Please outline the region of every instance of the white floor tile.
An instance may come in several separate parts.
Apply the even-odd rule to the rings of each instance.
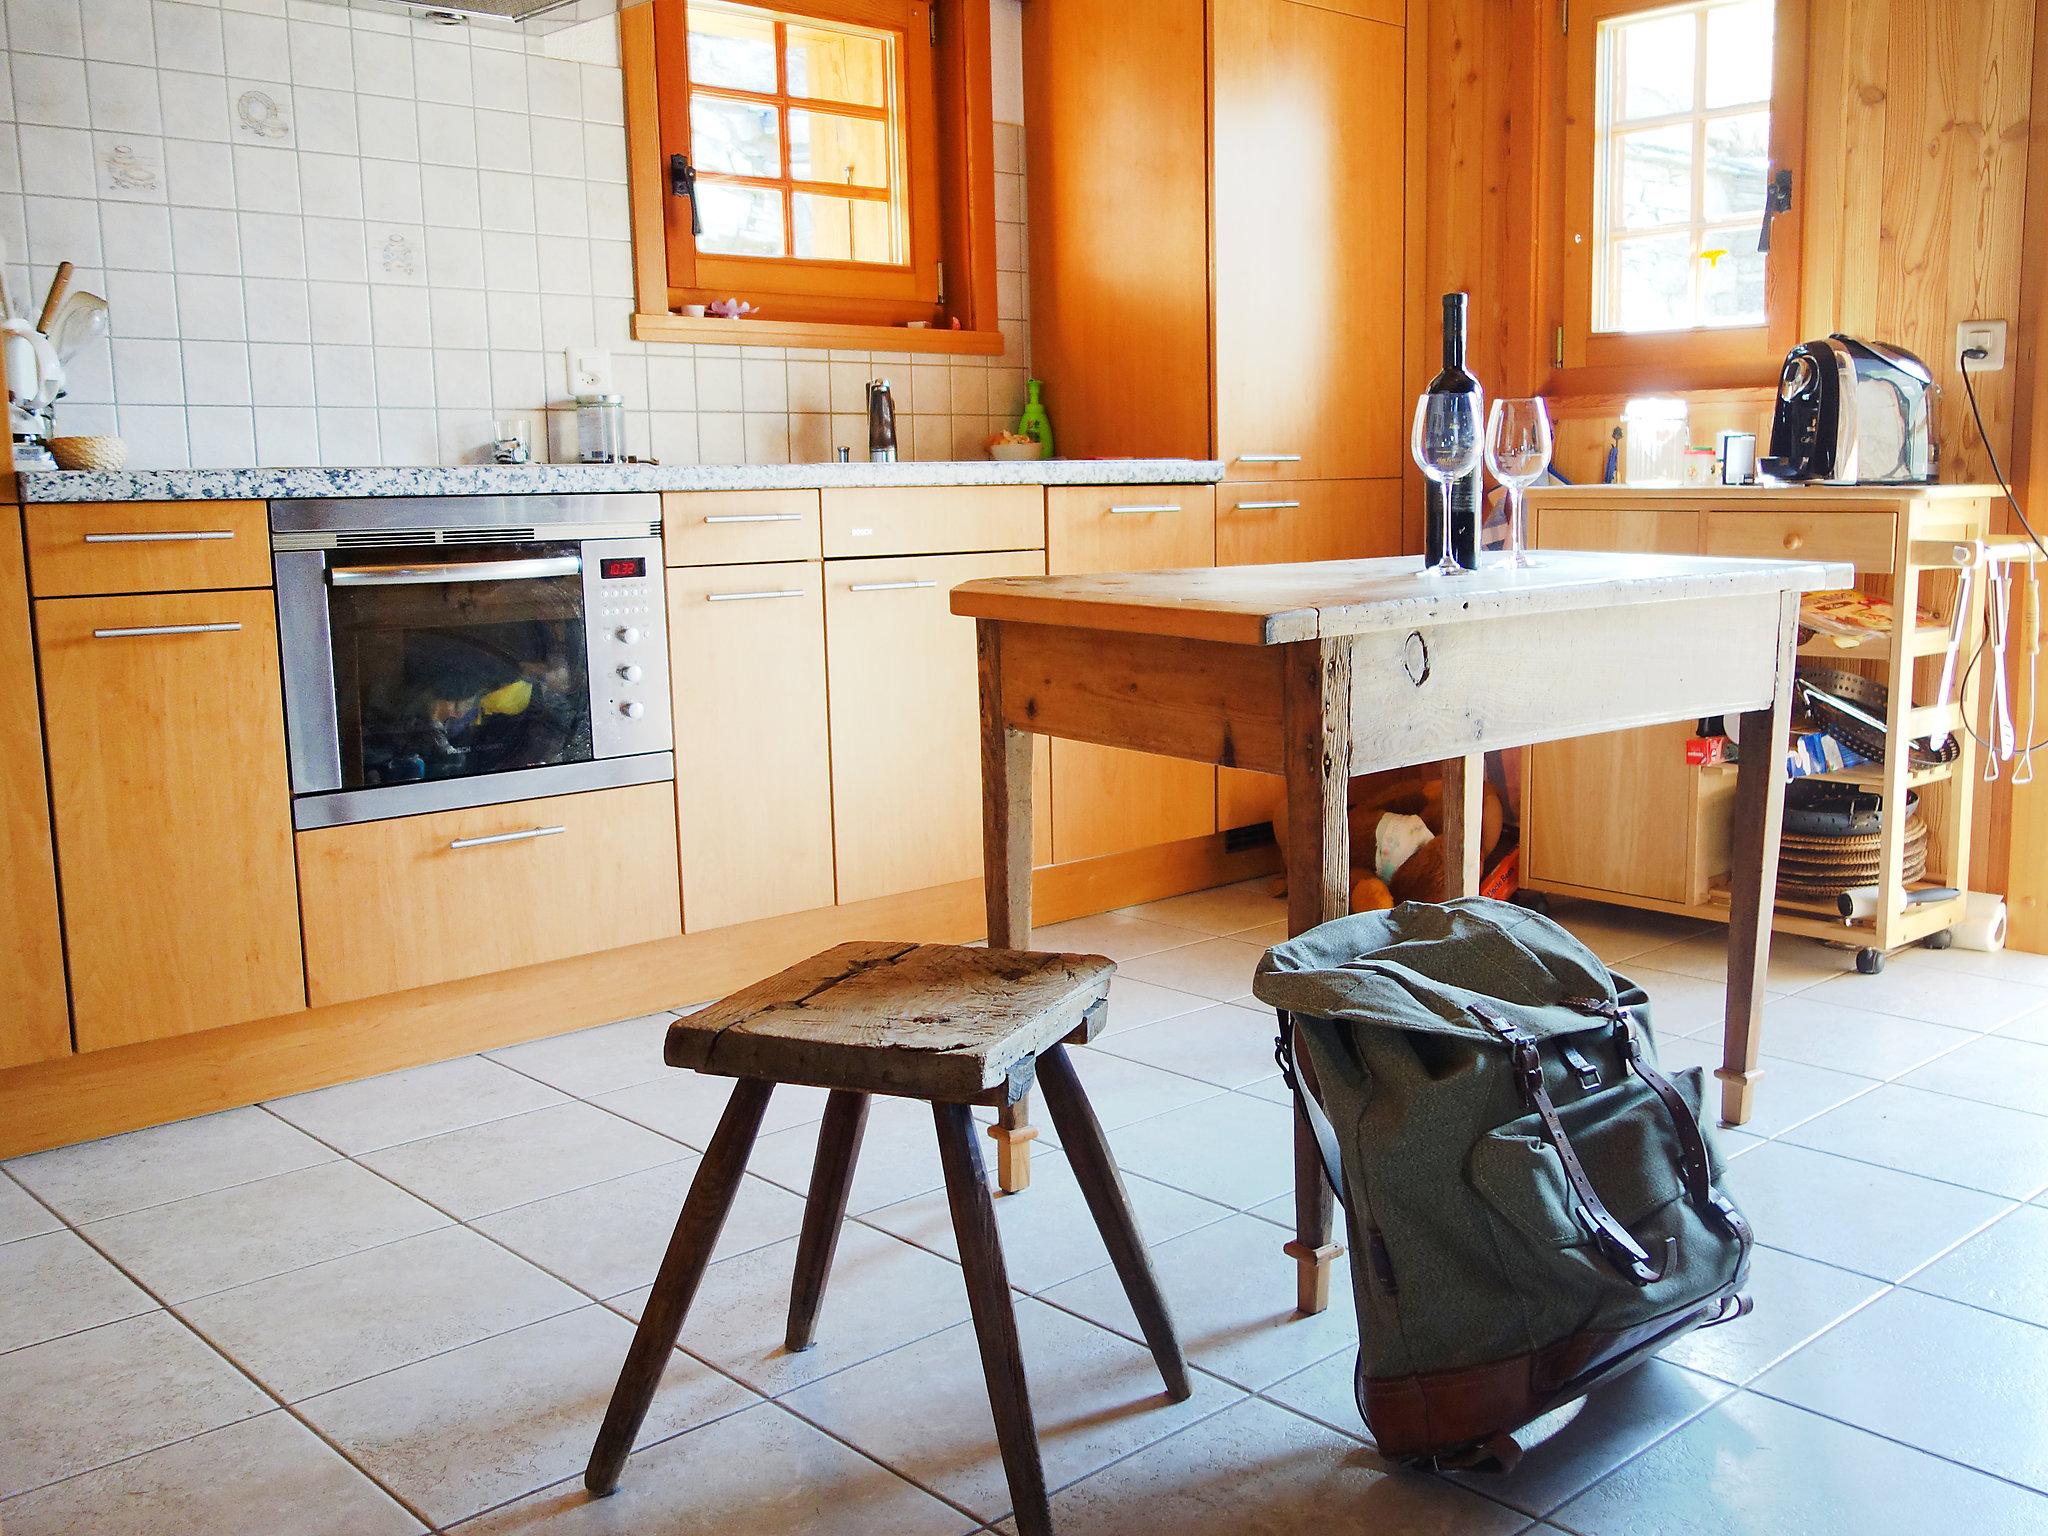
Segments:
[[[440,1527],[580,1473],[589,1456],[635,1330],[615,1313],[592,1305],[305,1400],[298,1408],[310,1423],[377,1479]],[[759,1402],[758,1396],[683,1354],[672,1355],[635,1445],[643,1447]]]
[[[2029,1204],[2010,1213],[1906,1282],[1910,1288],[2048,1327],[2048,1209]]]
[[[76,1234],[61,1230],[0,1246],[0,1353],[154,1310],[158,1304]]]
[[[1714,925],[1673,915],[1567,898],[1553,898],[1551,916],[1609,965],[1636,976],[1636,967],[1625,963],[1649,951],[1719,931]]]
[[[605,1500],[595,1500],[573,1479],[460,1526],[462,1536],[691,1536],[736,1536],[756,1532],[787,1536],[960,1536],[975,1529],[975,1522],[773,1404],[763,1404],[636,1453],[627,1463],[619,1489]]]
[[[1121,966],[1120,971],[1134,978],[1221,1002],[1249,995],[1256,965],[1265,952],[1263,948],[1227,938],[1219,937],[1141,957]]]
[[[1719,1039],[1725,1022],[1726,984],[1721,978],[1706,979],[1681,973],[1625,966],[1615,967],[1618,973],[1641,987],[1650,998],[1650,1016],[1660,1039],[1692,1035]]]
[[[450,1218],[356,1163],[334,1161],[92,1223],[90,1237],[171,1305],[447,1225]]]
[[[1761,1245],[1753,1250],[1750,1277],[1744,1288],[1756,1304],[1753,1313],[1720,1326],[1696,1330],[1660,1350],[1661,1358],[1740,1386],[1887,1289],[1884,1282]]]
[[[1765,1051],[1775,1058],[1882,1079],[1893,1078],[1971,1041],[1974,1033],[1926,1021],[1823,1002],[1811,993],[1768,1000],[1764,1012],[1762,1036]]]
[[[581,1295],[472,1231],[453,1226],[222,1292],[188,1304],[180,1310],[207,1340],[290,1403],[584,1305]]]
[[[1727,1180],[1732,1196],[1752,1222],[1761,1243],[1880,1279],[1899,1280],[2004,1212],[2011,1203],[1984,1193],[1773,1141],[1744,1155],[1730,1167]]]
[[[1357,1402],[1356,1383],[1359,1350],[1343,1349],[1321,1361],[1268,1386],[1260,1395],[1369,1445],[1371,1438]]]
[[[1216,1099],[1223,1093],[1215,1085],[1149,1066],[1092,1046],[1070,1050],[1070,1059],[1101,1125],[1111,1131],[1175,1110]],[[1035,1100],[1033,1115],[1047,1136],[1057,1137],[1041,1107]]]
[[[495,1214],[475,1222],[476,1229],[595,1298],[606,1299],[651,1284],[700,1163],[692,1157]],[[804,1199],[762,1179],[745,1176],[717,1245],[716,1257],[729,1257],[793,1236],[801,1229]]]
[[[1774,934],[1765,985],[1769,991],[1794,992],[1840,977],[1846,972],[1855,975],[1852,953],[1797,936]],[[1717,924],[1708,932],[1638,953],[1618,967],[1631,975],[1630,966],[1680,973],[1711,981],[1726,981],[1726,928]],[[1844,997],[1842,1003],[1853,1003],[1854,999]]]
[[[1899,952],[1887,965],[1908,964],[1938,971],[1973,974],[2002,980],[2026,983],[2048,989],[2048,956],[2008,948],[1995,951],[1972,951],[1958,945],[1939,952],[1918,947]]]
[[[1909,1085],[2048,1117],[2048,1046],[2000,1036],[1989,1036],[1974,1041],[1923,1066],[1900,1080]]]
[[[1742,1128],[1755,1135],[1772,1137],[1877,1087],[1876,1079],[1780,1059],[1767,1053],[1761,1061],[1762,1076],[1755,1082],[1751,1116]],[[1659,1061],[1666,1071],[1696,1065],[1704,1071],[1710,1104],[1718,1095],[1712,1074],[1722,1061],[1722,1042],[1718,1036],[1684,1037],[1659,1042]]]
[[[285,1411],[274,1410],[66,1480],[4,1504],[4,1519],[10,1536],[251,1536],[400,1536],[425,1530],[404,1509]]]
[[[1758,1378],[1753,1390],[2048,1492],[2048,1352],[2048,1330],[1914,1291],[1893,1290]]]
[[[461,1219],[471,1219],[689,1156],[684,1145],[587,1104],[570,1102],[365,1154],[363,1164]]]
[[[2048,1116],[2033,1115],[1896,1084],[1887,1084],[1782,1134],[1783,1141],[2023,1200],[2048,1188]]]
[[[1124,909],[1123,913],[1154,922],[1192,929],[1212,935],[1228,934],[1270,922],[1287,920],[1286,898],[1273,894],[1269,876]]]
[[[669,1069],[660,1077],[631,1087],[591,1097],[591,1103],[701,1151],[707,1148],[729,1099],[734,1080],[683,1069]],[[761,1134],[765,1136],[800,1125],[814,1124],[822,1115],[829,1094],[822,1088],[784,1084],[775,1086],[761,1124]]]
[[[1210,1000],[1182,991],[1139,980],[1120,973],[1111,980],[1108,1018],[1103,1031],[1105,1035],[1145,1026],[1166,1018],[1187,1014],[1207,1005]]]
[[[1952,1531],[1965,1513],[1970,1536],[2034,1536],[2048,1519],[2048,1502],[2027,1490],[1799,1409],[1745,1393],[1724,1401],[1566,1505],[1552,1522],[1577,1536],[1891,1536],[1923,1536]]]
[[[57,1230],[63,1224],[56,1216],[4,1173],[0,1171],[0,1244]]]
[[[2048,1045],[2048,1007],[2015,1018],[2002,1025],[1997,1032],[2001,1037],[2028,1041],[2034,1043]]]
[[[790,1393],[784,1400],[792,1410],[864,1450],[906,1477],[987,1520],[999,1519],[1011,1509],[973,1325],[964,1323]],[[1149,1351],[1091,1323],[1024,1297],[1015,1303],[1020,1341],[1048,1487],[1056,1489],[1229,1404],[1241,1391],[1196,1371],[1193,1397],[1177,1404],[1167,1397]]]
[[[260,1108],[252,1106],[35,1154],[8,1163],[7,1171],[70,1221],[84,1223],[334,1159],[336,1153]]]
[[[155,1311],[0,1355],[0,1497],[37,1487],[264,1412],[274,1405],[257,1387],[169,1314]],[[11,1509],[0,1518],[15,1527]]]
[[[468,1056],[271,1101],[268,1109],[351,1157],[367,1152],[564,1102],[563,1094],[481,1056]]]
[[[1989,1031],[2048,1002],[2048,989],[1998,978],[1916,964],[1888,964],[1879,976],[1845,975],[1813,989],[1815,1000],[1876,1012],[1891,1013],[1976,1031]]]
[[[1206,930],[1152,921],[1122,912],[1108,912],[1033,929],[1031,944],[1034,950],[1100,955],[1120,963],[1151,953],[1196,942],[1206,936]]]
[[[1274,1047],[1277,1025],[1271,1014],[1230,1004],[1212,1004],[1186,1015],[1137,1029],[1122,1031],[1096,1043],[1103,1051],[1226,1088],[1242,1087],[1277,1074]]]
[[[488,1053],[499,1063],[577,1097],[587,1098],[648,1081],[671,1071],[664,1062],[663,1047],[672,1017],[665,1012],[538,1040]]]
[[[1113,1131],[1108,1139],[1121,1169],[1241,1210],[1293,1189],[1293,1112],[1288,1108],[1234,1092]]]
[[[872,1099],[855,1166],[847,1210],[857,1215],[943,1186],[932,1107],[921,1101],[879,1097]],[[807,1125],[759,1138],[748,1164],[751,1172],[799,1195],[808,1194],[821,1126]]]

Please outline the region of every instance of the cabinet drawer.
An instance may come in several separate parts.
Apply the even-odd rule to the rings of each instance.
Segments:
[[[662,783],[301,832],[297,837],[309,999],[320,1006],[675,936],[681,928],[672,786]]]
[[[268,587],[272,579],[265,503],[258,501],[184,501],[101,504],[40,504],[26,510],[31,584],[35,596],[47,597]]]
[[[1888,513],[1818,513],[1789,515],[1775,511],[1768,513],[1719,512],[1706,514],[1703,553],[1712,556],[1840,561],[1852,562],[1860,574],[1890,573],[1894,564],[1895,517]]]
[[[1226,484],[1218,487],[1216,561],[1219,566],[1378,557],[1400,553],[1401,481],[1391,480],[1284,481],[1255,484]]]
[[[819,493],[815,490],[671,492],[662,496],[665,564],[676,566],[764,562],[815,559],[820,556]]]
[[[1216,489],[1212,484],[1049,488],[1047,492],[1047,533],[1048,569],[1056,574],[1211,566],[1214,562]]]
[[[1034,486],[828,489],[822,493],[824,554],[828,557],[934,554],[1044,548],[1044,489]]]

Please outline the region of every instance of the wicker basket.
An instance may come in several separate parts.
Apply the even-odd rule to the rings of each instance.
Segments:
[[[85,436],[62,436],[51,438],[48,443],[51,454],[61,469],[83,471],[117,471],[125,465],[128,454],[127,446],[120,437],[109,435],[89,435]]]

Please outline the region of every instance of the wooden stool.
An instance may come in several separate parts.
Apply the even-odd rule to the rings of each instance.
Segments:
[[[785,1347],[795,1352],[811,1346],[847,1200],[871,1094],[926,1099],[933,1108],[944,1178],[1002,1456],[1021,1536],[1047,1536],[1053,1527],[996,1222],[970,1105],[1011,1105],[1038,1080],[1070,1164],[1173,1400],[1192,1392],[1174,1330],[1105,1137],[1064,1048],[1100,1031],[1114,964],[1103,958],[936,945],[845,943],[671,1025],[664,1050],[667,1064],[738,1079],[694,1180],[647,1302],[586,1471],[586,1487],[599,1496],[614,1490],[727,1217],[775,1084],[794,1083],[830,1088],[796,1257]]]

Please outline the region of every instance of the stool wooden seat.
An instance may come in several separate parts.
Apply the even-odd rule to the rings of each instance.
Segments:
[[[789,1083],[829,1088],[795,1263],[785,1347],[796,1352],[812,1345],[872,1094],[924,1099],[932,1104],[945,1183],[998,1436],[1021,1536],[1049,1536],[1051,1516],[1002,1253],[971,1105],[1010,1105],[1038,1083],[1064,1150],[1172,1399],[1186,1399],[1191,1390],[1182,1354],[1106,1139],[1064,1047],[1090,1039],[1103,1025],[1114,964],[1103,957],[865,941],[840,945],[672,1024],[664,1047],[667,1064],[738,1079],[684,1203],[586,1470],[586,1487],[600,1496],[614,1490],[728,1215],[774,1086]]]

